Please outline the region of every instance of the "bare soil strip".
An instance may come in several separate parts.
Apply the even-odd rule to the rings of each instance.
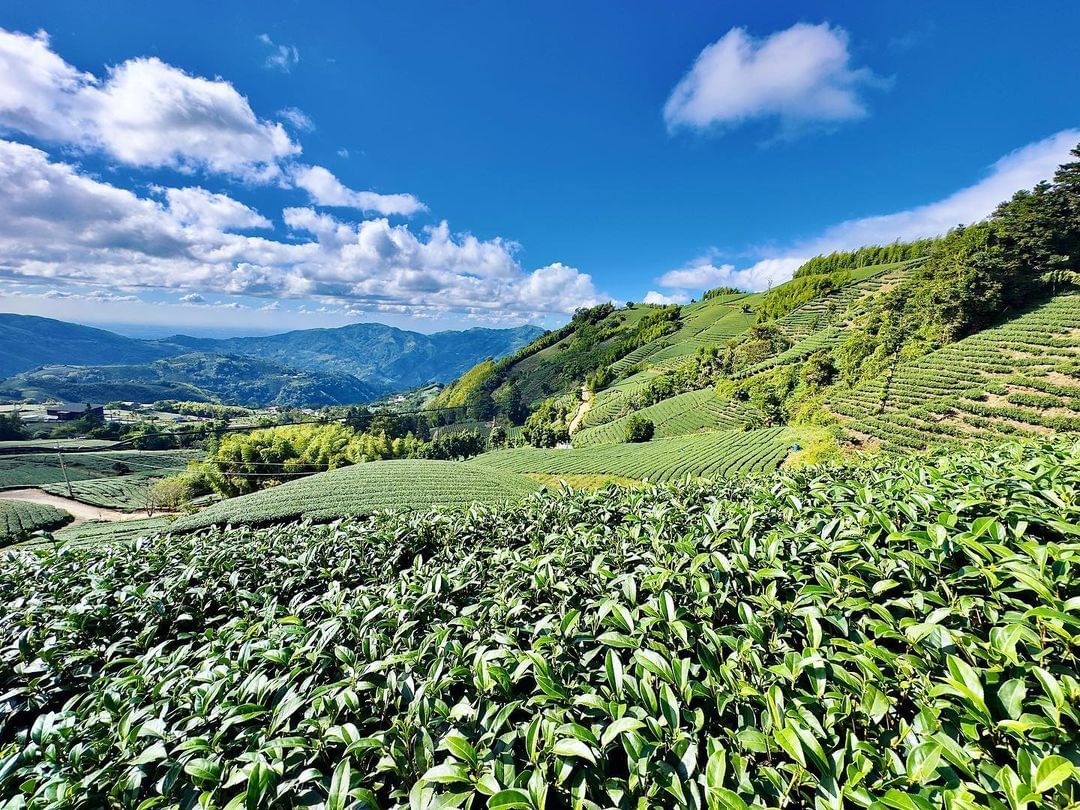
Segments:
[[[75,519],[70,525],[76,525],[80,523],[93,520],[104,521],[122,521],[142,518],[146,515],[136,512],[130,513],[112,509],[96,507],[67,498],[47,493],[39,489],[27,488],[11,490],[0,491],[0,500],[12,500],[51,505],[71,514]]]

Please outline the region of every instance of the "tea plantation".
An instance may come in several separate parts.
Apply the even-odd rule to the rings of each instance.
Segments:
[[[270,489],[223,501],[177,521],[173,526],[180,532],[216,525],[258,525],[300,518],[326,522],[347,516],[362,516],[384,509],[426,509],[434,505],[465,506],[472,503],[497,504],[517,500],[540,488],[536,483],[517,475],[491,472],[480,467],[447,461],[394,460],[359,464],[286,483]]]
[[[92,506],[131,511],[145,508],[147,489],[161,474],[135,474],[73,481],[69,486],[63,482],[43,485],[41,489],[48,493],[64,497],[69,497]]]
[[[0,489],[24,487],[63,482],[65,468],[69,481],[84,480],[134,473],[170,475],[183,470],[190,461],[200,458],[202,454],[198,451],[186,450],[140,451],[124,451],[68,453],[63,455],[63,469],[56,453],[39,453],[0,456]]]
[[[609,444],[570,449],[515,448],[486,453],[469,462],[465,466],[481,466],[487,469],[550,475],[609,475],[655,482],[678,480],[684,477],[711,477],[772,471],[782,462],[798,434],[786,428],[777,427],[749,431],[739,430],[717,431],[657,439],[639,444]]]
[[[9,807],[467,807],[532,808],[747,807],[1000,808],[1073,806],[1079,791],[1080,450],[1060,444],[1015,446],[860,468],[807,468],[769,478],[534,495],[516,507],[390,515],[323,526],[304,524],[153,537],[133,542],[10,553],[0,561],[0,792]]]
[[[71,515],[50,505],[0,499],[0,548],[26,538],[36,531],[56,529],[73,520]]]

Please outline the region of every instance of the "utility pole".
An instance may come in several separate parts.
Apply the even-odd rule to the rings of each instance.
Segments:
[[[57,454],[63,475],[69,498],[74,500],[74,498],[70,480],[69,480],[59,444],[57,444]]]

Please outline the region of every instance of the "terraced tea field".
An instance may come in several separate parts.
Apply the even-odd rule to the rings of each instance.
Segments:
[[[899,366],[891,380],[881,379],[855,389],[839,391],[829,399],[827,407],[843,419],[845,427],[868,440],[881,442],[886,448],[904,451],[923,449],[933,443],[956,444],[978,438],[1041,437],[1055,431],[1080,431],[1080,296],[1059,296],[1034,310],[1003,325],[983,331],[908,364]]]
[[[202,452],[191,450],[139,451],[126,451],[67,453],[62,456],[69,481],[76,481],[137,473],[169,475],[185,469],[188,462],[200,458]],[[8,489],[64,482],[64,470],[56,453],[0,455],[0,489]]]
[[[719,399],[711,388],[678,395],[636,411],[637,415],[652,421],[655,427],[655,438],[661,438],[688,434],[706,430],[729,429],[738,427],[748,420],[747,409],[735,403]],[[628,415],[577,431],[573,439],[574,448],[624,442],[630,416]]]
[[[549,475],[609,475],[655,482],[679,480],[685,477],[720,477],[742,473],[756,473],[774,470],[783,460],[796,437],[792,431],[780,427],[746,431],[738,430],[720,431],[657,439],[639,444],[612,444],[570,449],[518,448],[488,452],[465,464],[522,474],[535,473]]]
[[[50,505],[0,499],[0,548],[26,538],[35,531],[56,529],[73,520],[71,515]]]
[[[98,507],[128,511],[133,511],[145,508],[147,489],[161,474],[149,473],[71,481],[70,488],[64,483],[47,484],[39,487],[46,492],[63,497],[70,497],[79,502]]]
[[[178,531],[188,531],[215,525],[261,525],[293,519],[308,519],[318,522],[365,515],[385,509],[426,509],[435,505],[452,508],[478,503],[491,505],[516,501],[541,488],[537,483],[521,476],[490,471],[484,467],[447,461],[393,460],[359,464],[289,482],[266,490],[220,502],[192,515],[178,519],[173,527]]]

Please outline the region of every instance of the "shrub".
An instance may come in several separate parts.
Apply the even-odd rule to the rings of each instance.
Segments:
[[[653,437],[655,430],[655,426],[652,421],[633,413],[629,418],[626,425],[626,441],[635,443],[648,441]]]

